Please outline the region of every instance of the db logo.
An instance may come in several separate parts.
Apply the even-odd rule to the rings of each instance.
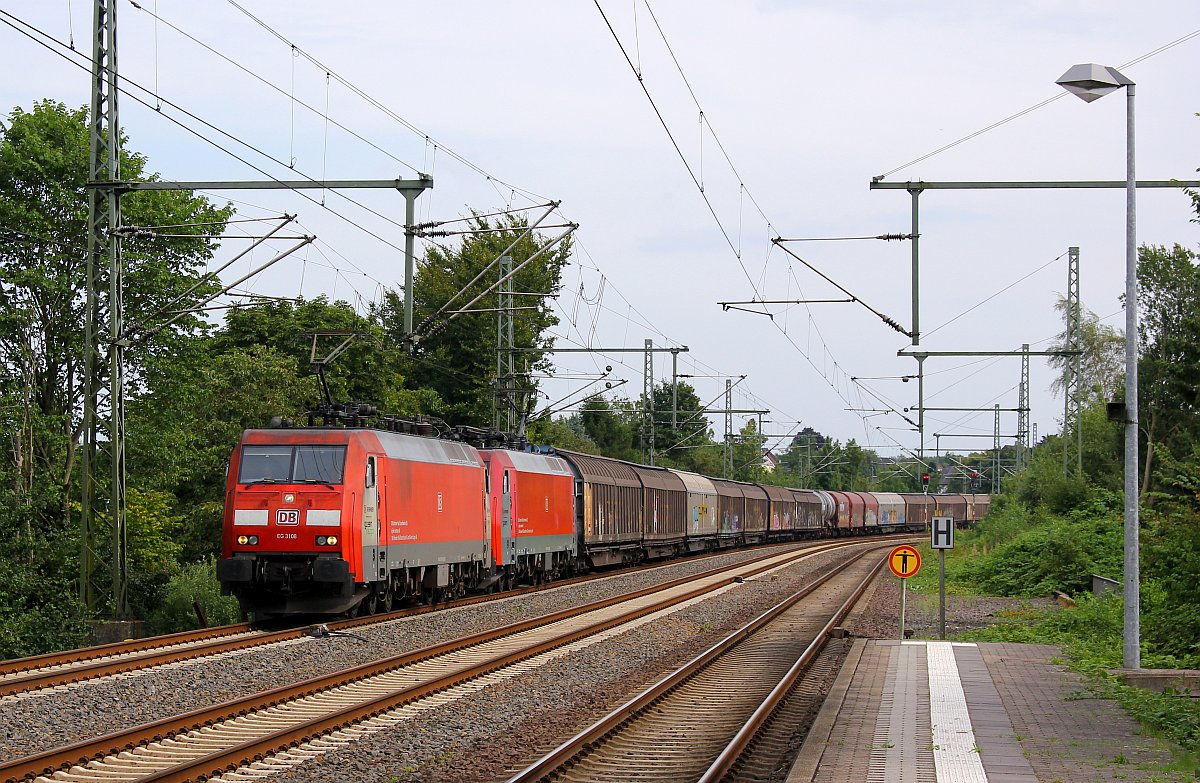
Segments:
[[[299,509],[279,509],[277,512],[277,525],[284,526],[294,526],[298,525],[299,519]]]

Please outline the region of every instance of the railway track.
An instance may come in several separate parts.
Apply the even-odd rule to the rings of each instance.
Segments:
[[[821,648],[831,629],[850,611],[884,561],[865,552],[824,575],[649,688],[511,778],[510,783],[531,783],[535,781],[672,781],[719,782],[743,763],[756,736],[791,692]]]
[[[309,635],[309,626],[274,631],[257,630],[248,623],[237,624],[105,645],[0,662],[0,698],[201,658],[299,639]],[[451,607],[457,607],[611,577],[613,573],[598,573],[497,594],[474,596],[446,604],[415,607],[359,618],[327,622],[326,626],[333,631],[349,631],[364,626],[418,615]],[[628,573],[662,566],[655,564],[621,572]]]
[[[715,573],[711,572],[526,621],[289,686],[0,765],[0,772],[6,780],[20,781],[45,776],[64,781],[184,781],[217,776],[280,751],[288,751],[287,760],[259,764],[289,764],[321,751],[322,737],[333,732],[404,719],[396,710],[401,707],[406,714],[455,698],[453,689],[478,690],[490,680],[512,676],[534,664],[538,656],[556,656],[569,647],[622,632],[627,626],[757,575],[846,545],[829,542],[802,550],[770,555]]]

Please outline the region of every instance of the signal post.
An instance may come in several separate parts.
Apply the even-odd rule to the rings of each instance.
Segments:
[[[953,548],[954,534],[955,527],[953,518],[948,516],[935,517],[931,521],[931,548],[939,551],[939,601],[940,639],[944,641],[946,637],[945,598],[945,551]]]
[[[888,564],[891,571],[902,581],[902,600],[900,616],[900,640],[903,641],[905,637],[905,625],[907,586],[907,578],[913,576],[919,571],[921,564],[921,557],[918,551],[911,545],[900,545],[891,550],[888,557]]]

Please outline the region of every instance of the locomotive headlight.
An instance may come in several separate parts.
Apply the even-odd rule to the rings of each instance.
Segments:
[[[239,545],[247,545],[249,542],[249,537],[246,535],[239,535],[236,540]]]
[[[292,493],[285,493],[283,496],[284,503],[291,504],[295,502],[295,495]]]
[[[327,541],[327,537],[323,536],[318,536],[315,541],[318,546],[322,546],[326,545]]]
[[[332,546],[337,544],[338,540],[336,536],[327,536],[327,544]]]
[[[259,543],[259,539],[257,535],[250,535],[249,538],[249,545],[256,545]]]

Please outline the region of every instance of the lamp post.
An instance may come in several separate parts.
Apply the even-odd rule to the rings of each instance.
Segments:
[[[1114,68],[1093,64],[1076,64],[1057,80],[1057,84],[1089,103],[1121,87],[1125,87],[1127,98],[1126,258],[1126,286],[1125,299],[1126,321],[1125,345],[1126,351],[1125,403],[1124,506],[1124,620],[1123,661],[1126,669],[1140,669],[1139,510],[1138,482],[1138,356],[1137,253],[1135,235],[1135,209],[1136,189],[1134,157],[1134,110],[1135,84]]]

